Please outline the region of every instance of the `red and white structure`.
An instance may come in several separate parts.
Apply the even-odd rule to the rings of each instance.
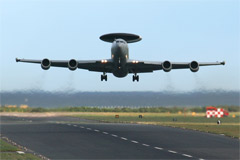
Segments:
[[[208,118],[217,117],[215,118],[220,118],[226,116],[230,115],[229,114],[228,111],[225,110],[221,108],[211,107],[213,106],[209,107],[206,107],[206,117]]]

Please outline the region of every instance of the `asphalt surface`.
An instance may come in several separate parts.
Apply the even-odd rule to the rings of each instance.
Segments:
[[[239,159],[239,140],[226,137],[221,135],[217,135],[175,128],[149,125],[126,124],[101,123],[94,121],[84,120],[79,118],[65,117],[31,118],[10,117],[2,116],[1,119],[1,136],[7,137],[18,144],[27,148],[50,159],[200,159]]]

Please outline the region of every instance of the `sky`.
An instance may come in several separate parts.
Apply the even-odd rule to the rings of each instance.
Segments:
[[[239,16],[240,2],[236,0],[123,0],[119,1],[109,0],[0,0],[0,7],[0,68],[1,91],[29,91],[29,90],[54,92],[59,91],[69,92],[84,91],[162,91],[185,92],[212,90],[240,91],[240,35]],[[169,72],[159,71],[140,74],[140,82],[132,82],[132,74],[124,78],[118,78],[108,73],[108,82],[101,82],[100,78],[101,72],[91,72],[80,69],[71,72],[68,68],[56,68],[52,67],[48,70],[42,70],[39,64],[16,63],[15,58],[35,59],[66,60],[74,59],[81,60],[108,59],[111,53],[111,43],[102,42],[99,38],[103,34],[116,32],[133,33],[142,36],[142,41],[129,44],[129,51],[130,59],[153,61],[190,62],[194,60],[201,62],[227,61],[225,66],[217,66],[201,67],[198,72],[194,73],[189,70],[173,70]]]

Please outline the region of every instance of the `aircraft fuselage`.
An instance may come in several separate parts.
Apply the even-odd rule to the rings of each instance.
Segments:
[[[128,68],[126,66],[127,61],[129,58],[129,52],[128,45],[126,41],[122,39],[117,39],[113,41],[111,51],[111,56],[113,60],[114,64],[113,75],[117,77],[124,77],[128,75]]]

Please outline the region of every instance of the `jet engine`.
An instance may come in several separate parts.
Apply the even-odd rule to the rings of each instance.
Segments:
[[[192,61],[189,65],[190,70],[193,72],[197,72],[199,69],[199,65],[197,61]]]
[[[41,65],[42,69],[47,70],[50,68],[51,64],[50,60],[46,58],[41,61]]]
[[[165,72],[167,72],[171,71],[172,67],[172,65],[170,61],[165,61],[162,63],[162,67]]]
[[[78,66],[78,62],[74,59],[70,59],[72,60],[69,60],[68,64],[68,68],[73,71],[77,69]]]

